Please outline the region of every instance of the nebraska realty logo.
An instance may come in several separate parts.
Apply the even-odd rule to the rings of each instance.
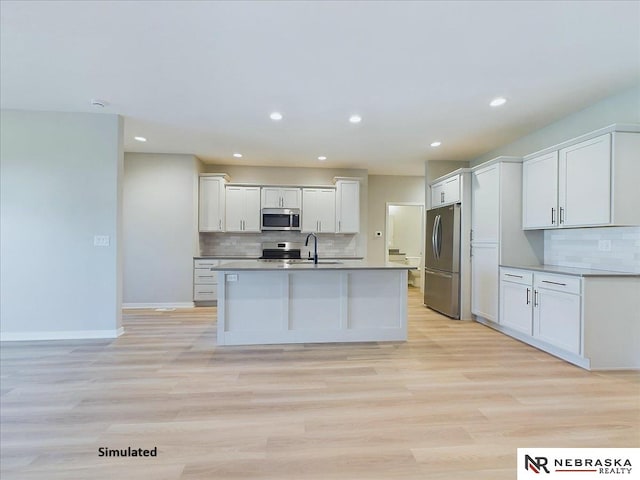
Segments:
[[[518,448],[518,465],[517,480],[533,479],[560,478],[567,480],[576,479],[587,480],[597,478],[639,478],[640,472],[640,448],[535,448]]]

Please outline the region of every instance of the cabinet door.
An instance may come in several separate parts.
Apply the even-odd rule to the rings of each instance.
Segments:
[[[216,177],[200,177],[199,182],[199,232],[216,232],[223,231],[224,227],[224,179]]]
[[[499,324],[532,336],[532,299],[533,293],[531,285],[527,285],[502,281],[500,291],[500,309]]]
[[[472,173],[472,240],[475,242],[499,242],[499,165],[496,164]]]
[[[226,232],[241,232],[242,230],[244,218],[243,216],[244,212],[244,191],[242,187],[232,187],[228,186],[226,189],[226,220]]]
[[[445,193],[444,190],[444,182],[440,182],[442,183],[435,184],[431,186],[431,203],[432,207],[441,206],[444,202],[444,197]]]
[[[558,211],[557,207],[558,197],[558,152],[554,152],[526,161],[523,165],[523,228],[535,229],[558,227]]]
[[[576,226],[605,225],[610,223],[611,215],[611,134],[607,134],[560,150],[559,163],[559,218],[560,226]]]
[[[333,189],[322,189],[318,191],[318,203],[319,201],[318,210],[319,232],[328,233],[336,232],[336,191]]]
[[[243,232],[260,232],[260,187],[245,187],[244,190],[243,217],[244,222],[243,227]]]
[[[577,354],[581,354],[581,322],[580,295],[569,294],[540,288],[534,291],[534,308],[533,331],[534,337],[567,351]]]
[[[333,231],[340,233],[358,233],[360,225],[360,208],[359,181],[338,181],[335,193],[335,205],[334,222],[337,222]]]
[[[444,181],[444,193],[443,197],[444,199],[443,203],[447,204],[450,203],[455,203],[460,201],[460,177],[457,175],[453,177]]]
[[[302,232],[317,232],[319,228],[320,204],[320,189],[310,189],[304,188],[302,195],[302,227],[301,225]]]
[[[281,190],[278,188],[266,187],[261,188],[261,204],[262,208],[277,208],[282,207],[281,202]]]
[[[471,270],[471,309],[472,313],[494,322],[498,321],[499,266],[499,248],[497,244],[472,245]]]
[[[281,190],[281,199],[282,207],[287,208],[301,208],[301,189],[297,188],[285,188]]]

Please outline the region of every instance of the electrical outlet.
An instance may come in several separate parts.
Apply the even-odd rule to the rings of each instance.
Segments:
[[[110,244],[110,237],[107,235],[94,235],[94,239],[93,243],[94,247],[108,247]]]
[[[238,274],[226,274],[226,281],[229,282],[237,282],[238,280]]]
[[[598,243],[598,250],[601,251],[611,251],[611,240],[599,240]]]

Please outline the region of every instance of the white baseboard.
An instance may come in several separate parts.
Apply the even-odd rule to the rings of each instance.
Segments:
[[[124,333],[124,328],[122,327],[112,330],[94,330],[72,331],[49,331],[27,332],[4,332],[0,333],[0,341],[30,341],[53,340],[65,340],[88,339],[109,339],[116,338]]]
[[[122,306],[123,309],[145,309],[168,308],[194,308],[194,302],[177,302],[175,303],[123,303]]]

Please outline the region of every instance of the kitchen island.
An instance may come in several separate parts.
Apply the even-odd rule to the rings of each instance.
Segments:
[[[217,340],[219,345],[383,341],[405,341],[407,337],[407,272],[412,266],[397,264],[373,264],[355,261],[321,261],[317,264],[310,262],[293,263],[252,261],[224,263],[210,269],[218,272],[218,311]]]

